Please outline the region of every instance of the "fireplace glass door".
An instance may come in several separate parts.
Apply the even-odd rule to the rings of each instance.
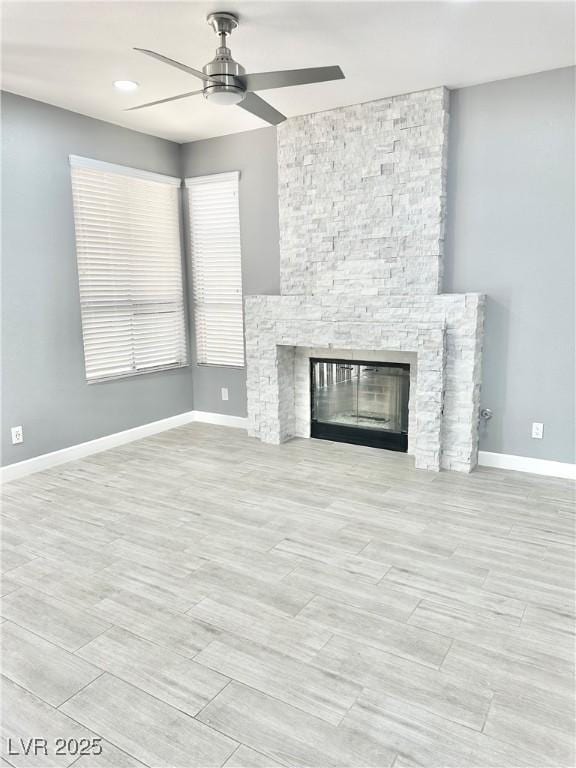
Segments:
[[[351,362],[339,360],[311,359],[311,398],[312,402],[311,435],[319,438],[368,445],[402,451],[407,451],[409,389],[410,377],[409,364]]]

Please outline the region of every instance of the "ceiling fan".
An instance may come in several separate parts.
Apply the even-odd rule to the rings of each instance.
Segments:
[[[201,94],[212,103],[222,105],[236,105],[275,126],[285,120],[285,116],[257,95],[256,91],[342,79],[344,75],[339,66],[335,66],[246,74],[244,68],[233,59],[226,38],[238,25],[238,18],[230,13],[218,12],[208,15],[207,20],[219,37],[219,44],[215,58],[200,71],[151,50],[140,48],[133,49],[201,79],[204,84],[202,89],[189,92],[132,107],[128,111],[136,110]]]

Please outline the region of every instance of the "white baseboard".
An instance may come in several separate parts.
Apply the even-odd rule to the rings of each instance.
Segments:
[[[555,477],[576,480],[576,464],[566,463],[548,460],[482,451],[480,451],[478,458],[478,465]]]
[[[240,417],[223,414],[199,411],[194,411],[195,421],[235,428],[247,429],[248,423],[247,417]]]
[[[0,468],[0,481],[3,483],[63,464],[187,424],[194,422],[200,422],[242,429],[247,429],[247,418],[201,411],[191,411],[150,423],[19,462]],[[478,465],[576,480],[576,465],[568,463],[482,451],[479,451]]]
[[[45,470],[159,433],[193,422],[204,422],[237,428],[247,428],[247,418],[197,411],[191,411],[126,430],[35,457],[0,468],[0,482],[4,483],[41,471]]]

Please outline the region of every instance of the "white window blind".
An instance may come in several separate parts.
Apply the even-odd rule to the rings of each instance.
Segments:
[[[70,156],[86,377],[90,382],[187,365],[187,346],[182,271],[179,206],[180,179]]]
[[[189,222],[197,359],[202,364],[244,366],[244,344],[238,182],[238,172],[232,172],[187,179]]]

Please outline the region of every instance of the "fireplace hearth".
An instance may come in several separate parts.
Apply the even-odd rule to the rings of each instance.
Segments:
[[[406,452],[408,445],[408,413],[410,378],[410,365],[400,363],[367,362],[310,358],[311,413],[311,437]]]

